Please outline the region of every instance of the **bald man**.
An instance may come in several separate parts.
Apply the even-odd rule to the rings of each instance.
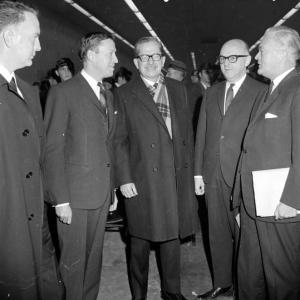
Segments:
[[[221,70],[226,80],[207,89],[201,108],[196,137],[195,160],[195,191],[197,195],[205,195],[208,210],[209,236],[213,276],[213,289],[197,297],[203,299],[213,299],[221,295],[231,295],[233,291],[233,281],[234,239],[237,229],[233,212],[231,208],[231,195],[238,161],[240,154],[243,137],[253,108],[258,101],[265,93],[265,86],[246,75],[247,68],[251,61],[247,44],[241,40],[236,39],[226,42],[221,49],[219,59]]]

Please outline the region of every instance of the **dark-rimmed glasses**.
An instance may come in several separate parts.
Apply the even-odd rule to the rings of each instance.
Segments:
[[[163,54],[156,53],[155,54],[149,55],[145,54],[137,56],[137,58],[138,58],[143,62],[147,62],[151,59],[150,58],[154,61],[159,61],[161,59],[162,55]]]
[[[219,62],[220,64],[224,64],[227,59],[229,62],[230,63],[235,63],[238,59],[238,58],[242,57],[246,57],[250,55],[232,55],[228,56],[219,56]]]

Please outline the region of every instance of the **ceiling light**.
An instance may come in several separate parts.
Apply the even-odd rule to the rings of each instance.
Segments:
[[[129,42],[117,33],[112,29],[106,25],[78,4],[74,1],[70,0],[63,0],[67,3],[73,7],[81,13],[86,16],[92,21],[103,28],[108,32],[110,33],[123,42],[127,45],[132,48],[134,48],[134,46]]]
[[[195,53],[193,52],[189,53],[191,54],[192,63],[193,65],[193,69],[196,70],[197,69],[196,64]]]
[[[285,15],[274,25],[272,26],[274,27],[282,25],[288,19],[297,12],[300,8],[300,1],[299,1],[294,8],[293,8]],[[250,52],[254,49],[260,44],[262,37],[256,42],[256,43],[252,45],[249,49]],[[276,0],[272,0],[274,1]]]
[[[145,18],[136,6],[132,0],[124,0],[124,1],[129,7],[136,16],[140,21],[145,28],[147,29],[151,36],[152,36],[158,39],[162,45],[163,48],[165,52],[169,57],[172,60],[174,60],[173,56],[171,54],[167,48],[164,44],[160,39],[148,22],[147,22]],[[168,0],[167,1],[164,0],[166,3]]]

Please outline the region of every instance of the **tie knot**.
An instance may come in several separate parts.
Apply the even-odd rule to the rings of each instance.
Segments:
[[[158,87],[158,83],[157,82],[153,84],[153,88],[156,89]]]
[[[105,92],[105,88],[103,84],[104,83],[98,82],[97,84],[100,88],[100,92]]]
[[[232,88],[236,85],[233,83],[231,83],[229,87],[229,89],[234,89]]]

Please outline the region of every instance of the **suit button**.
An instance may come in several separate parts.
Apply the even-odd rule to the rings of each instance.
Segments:
[[[105,165],[109,168],[110,167],[110,163],[108,163]]]
[[[220,139],[224,139],[224,135],[223,134],[220,138]]]
[[[183,146],[186,146],[186,141],[185,140],[182,142]]]
[[[30,172],[26,174],[26,178],[28,178],[28,179],[32,177],[33,173],[31,172]]]
[[[158,170],[157,166],[156,168],[155,166],[153,169],[153,172],[157,172]]]
[[[244,147],[243,149],[243,153],[245,153],[246,155],[247,151]]]
[[[30,217],[32,217],[33,219],[34,215],[33,212],[32,214],[31,212]]]
[[[24,137],[29,135],[29,133],[30,133],[28,129],[25,129],[22,133],[22,134]]]
[[[151,148],[155,148],[155,144],[153,142],[151,145]]]
[[[189,164],[187,163],[185,163],[184,166],[186,168],[188,168]]]
[[[33,219],[30,217],[28,217],[28,220],[31,221]]]

